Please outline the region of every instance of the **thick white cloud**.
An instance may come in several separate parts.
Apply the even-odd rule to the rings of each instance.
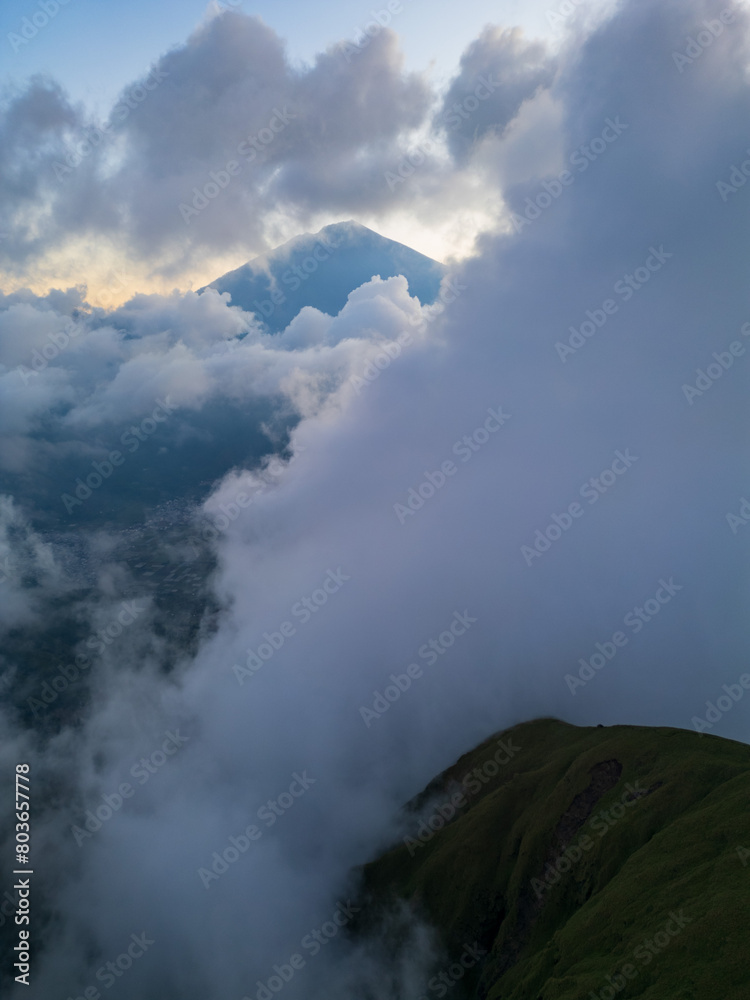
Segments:
[[[112,314],[77,306],[70,316],[49,306],[55,295],[18,302],[11,297],[0,313],[0,373],[4,390],[0,400],[4,416],[1,441],[8,466],[15,469],[23,458],[31,460],[24,436],[44,428],[46,436],[73,435],[108,424],[123,424],[148,412],[158,399],[169,397],[170,406],[199,412],[208,401],[221,399],[237,405],[261,397],[295,396],[301,379],[324,377],[323,398],[346,378],[360,373],[383,341],[395,341],[405,328],[417,331],[423,312],[418,300],[409,296],[406,279],[399,276],[384,281],[377,277],[354,291],[339,316],[333,317],[306,307],[280,336],[263,335],[252,315],[230,305],[228,296],[209,289],[201,293],[137,296]]]

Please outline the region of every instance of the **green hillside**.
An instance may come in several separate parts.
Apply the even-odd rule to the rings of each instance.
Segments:
[[[750,924],[750,746],[688,731],[625,726],[582,728],[543,718],[495,735],[439,776],[406,810],[413,821],[413,835],[362,870],[369,922],[398,896],[438,929],[446,950],[421,992],[424,997],[478,997],[490,1000],[628,1000],[746,1000],[750,995],[748,928]],[[459,963],[470,945],[485,955],[465,974]]]

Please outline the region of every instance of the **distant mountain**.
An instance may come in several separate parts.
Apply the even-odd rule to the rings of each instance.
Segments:
[[[400,898],[439,930],[445,950],[427,981],[414,987],[414,995],[494,1000],[607,1000],[640,997],[656,1000],[745,1000],[750,994],[746,936],[750,920],[750,745],[676,729],[622,726],[581,728],[544,718],[495,735],[435,779],[407,808],[411,831],[409,838],[363,869],[362,933],[380,924],[373,916]],[[392,933],[391,949],[403,947]]]
[[[325,227],[317,233],[301,235],[217,279],[207,287],[230,293],[232,304],[257,315],[269,332],[278,332],[284,329],[304,306],[311,306],[335,316],[344,306],[350,293],[376,275],[384,279],[397,275],[406,276],[410,293],[426,305],[436,300],[441,280],[447,271],[444,265],[399,243],[392,241],[353,221],[347,221]]]

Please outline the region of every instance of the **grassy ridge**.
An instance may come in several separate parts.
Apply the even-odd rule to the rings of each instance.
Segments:
[[[617,997],[656,1000],[745,1000],[750,996],[747,933],[750,922],[750,865],[744,868],[737,848],[750,846],[750,746],[682,730],[623,726],[582,728],[543,718],[495,735],[438,777],[410,807],[423,839],[401,844],[363,869],[364,889],[376,904],[397,896],[406,900],[436,926],[453,961],[468,943],[478,941],[487,952],[479,971],[470,973],[452,991],[497,1000],[570,1000]],[[466,792],[465,777],[478,768],[484,776],[501,739],[518,750],[477,792]],[[437,808],[463,787],[465,805],[437,833],[417,824],[418,816],[440,826]],[[425,984],[424,995],[437,998],[439,992]]]

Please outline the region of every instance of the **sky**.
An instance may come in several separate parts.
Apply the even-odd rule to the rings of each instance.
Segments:
[[[278,35],[292,74],[312,67],[318,57],[332,46],[365,38],[363,31],[376,15],[398,34],[397,51],[406,71],[421,76],[436,96],[448,86],[464,49],[486,24],[518,26],[530,38],[546,38],[553,47],[564,43],[565,28],[583,12],[571,4],[574,13],[561,16],[544,0],[521,4],[515,0],[492,5],[475,0],[462,5],[459,17],[453,4],[408,0],[393,4],[393,11],[365,5],[359,9],[348,4],[229,5],[183,3],[102,5],[90,0],[68,0],[48,20],[36,5],[11,2],[0,12],[0,37],[4,37],[3,84],[9,96],[38,73],[57,82],[70,107],[55,136],[67,155],[88,136],[91,127],[115,118],[106,145],[113,160],[121,153],[114,138],[121,122],[116,111],[120,97],[170,53],[179,53],[193,33],[223,11],[240,11],[263,20]],[[239,239],[231,249],[212,247],[165,272],[146,267],[141,255],[108,232],[90,230],[37,253],[33,269],[0,269],[8,288],[25,285],[44,292],[53,278],[75,284],[86,283],[93,302],[111,301],[113,285],[119,288],[119,300],[137,290],[169,291],[172,287],[195,288],[298,233],[340,220],[340,213],[330,207],[301,218],[298,205],[286,204],[264,231]],[[474,183],[440,219],[428,210],[416,217],[414,211],[375,205],[359,219],[383,234],[442,260],[467,256],[477,235],[491,224],[492,206],[487,206]],[[53,183],[47,196],[66,200],[69,177],[60,167],[54,174],[56,158],[37,174]],[[586,8],[598,17],[610,8],[609,0],[597,0]],[[41,27],[28,26],[22,34],[24,21],[36,13]],[[103,161],[94,168],[88,159],[85,166],[106,171]],[[132,100],[130,111],[144,111]],[[91,159],[103,160],[101,147]],[[109,201],[119,201],[121,192],[114,192]],[[550,11],[558,18],[550,24]]]
[[[579,724],[668,726],[750,741],[747,696],[750,501],[746,399],[750,349],[748,136],[750,19],[746,8],[709,0],[625,0],[606,18],[579,8],[552,44],[479,16],[439,85],[402,60],[400,35],[384,31],[353,56],[336,29],[315,61],[292,65],[284,54],[285,25],[227,11],[157,56],[141,101],[112,125],[113,137],[57,179],[54,166],[91,116],[50,79],[18,84],[0,119],[6,285],[0,299],[0,545],[3,643],[1,775],[25,758],[45,790],[34,832],[44,875],[36,900],[48,923],[33,990],[18,986],[16,996],[80,995],[136,933],[154,942],[106,996],[191,1000],[264,997],[262,984],[357,892],[353,871],[403,835],[400,806],[466,751],[497,730],[544,715]],[[403,275],[371,275],[334,315],[308,306],[275,335],[214,288],[197,293],[201,273],[327,223],[349,220],[387,234],[432,232],[448,265],[437,302],[420,302]],[[396,970],[374,942],[330,941],[284,989],[284,998],[374,996],[415,1000],[441,948],[417,919],[408,923],[409,959]],[[345,225],[313,239],[305,282],[330,282]],[[106,267],[127,275],[118,293],[103,299]],[[48,698],[29,663],[42,654]],[[89,301],[85,275],[103,298]],[[122,783],[135,792],[117,805]]]
[[[196,0],[165,0],[157,5],[140,0],[129,3],[102,4],[96,0],[68,0],[45,28],[26,45],[5,40],[2,65],[3,83],[17,82],[34,73],[47,72],[63,83],[74,100],[82,100],[102,115],[125,85],[145,72],[157,58],[179,44],[203,20],[222,8]],[[463,50],[486,22],[519,25],[532,36],[556,34],[545,13],[556,8],[545,0],[503,0],[499,3],[471,0],[461,5],[460,13],[447,1],[405,0],[392,12],[409,68],[421,71],[432,66],[438,80],[448,77]],[[311,63],[316,54],[338,40],[355,38],[381,5],[323,2],[312,6],[302,0],[290,0],[284,4],[239,2],[222,4],[224,8],[259,17],[284,35],[292,61]],[[0,35],[4,38],[20,29],[24,18],[39,10],[38,2],[10,0],[0,13]],[[112,30],[116,24],[117,42],[112,45]]]

